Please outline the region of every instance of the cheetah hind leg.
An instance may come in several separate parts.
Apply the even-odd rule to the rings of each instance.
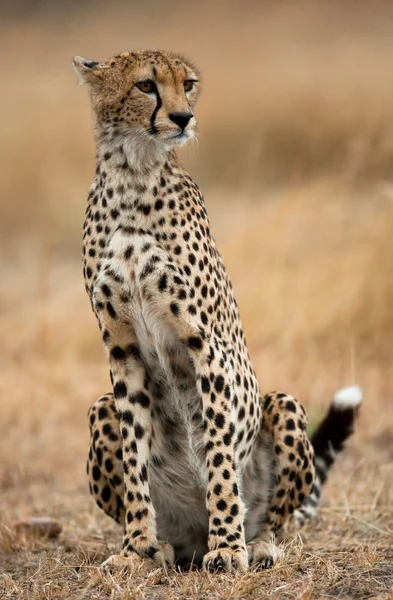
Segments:
[[[259,534],[248,546],[249,564],[262,569],[272,567],[282,554],[282,550],[274,543],[282,540],[287,524],[294,512],[303,502],[310,493],[315,479],[314,454],[312,446],[306,432],[307,416],[303,407],[296,399],[289,395],[277,392],[273,392],[262,398],[263,424],[261,434],[271,439],[274,459],[275,479],[270,502],[264,523]]]
[[[87,464],[87,471],[90,491],[98,506],[108,515],[120,524],[124,523],[125,514],[123,501],[124,489],[121,440],[120,436],[118,415],[116,411],[113,394],[108,394],[98,399],[90,408],[88,414],[90,430],[90,443]]]
[[[257,539],[247,544],[247,548],[249,560],[249,565],[252,569],[254,567],[259,570],[268,569],[274,566],[274,565],[282,555],[283,551],[277,546],[273,540],[267,542],[261,539]]]
[[[99,507],[109,516],[122,525],[124,524],[125,514],[123,501],[124,491],[121,439],[119,427],[119,419],[113,394],[107,394],[96,401],[90,409],[88,414],[90,429],[90,443],[87,467],[90,491]],[[150,556],[143,557],[135,553],[129,556],[117,555],[110,556],[101,566],[118,569],[126,569],[134,573],[146,574],[150,570],[160,567],[166,568],[174,564],[174,549],[168,542],[158,541],[158,551]]]

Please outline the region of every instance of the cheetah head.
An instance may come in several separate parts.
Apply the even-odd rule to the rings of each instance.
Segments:
[[[199,90],[199,77],[196,68],[185,59],[168,52],[145,50],[120,54],[104,62],[98,62],[75,56],[73,60],[73,65],[80,81],[87,84],[89,88],[95,123],[96,136],[109,140],[120,139],[133,145],[155,144],[167,150],[185,143],[196,136],[196,121],[193,113]]]

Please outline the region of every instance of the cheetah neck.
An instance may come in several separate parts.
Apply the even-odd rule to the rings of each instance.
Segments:
[[[126,143],[117,138],[109,141],[103,140],[97,147],[97,167],[95,179],[90,192],[87,211],[92,210],[100,218],[116,221],[117,225],[133,226],[148,230],[158,227],[169,235],[175,232],[178,218],[185,222],[188,216],[179,214],[185,209],[196,211],[202,207],[203,201],[200,195],[193,197],[188,190],[191,185],[197,188],[183,168],[173,150],[166,151],[150,152],[144,148],[145,155],[135,157],[137,150],[130,142]],[[183,198],[177,198],[178,194],[184,187]],[[154,224],[155,216],[159,212],[159,223]],[[147,156],[146,161],[142,160],[141,156]],[[107,223],[106,229],[110,229]]]
[[[96,131],[96,151],[98,164],[105,164],[105,169],[107,173],[112,172],[113,175],[129,176],[135,179],[150,179],[160,172],[166,161],[176,162],[177,158],[173,149],[169,149],[162,144],[158,143],[153,137],[143,130],[134,132],[133,134],[121,135],[110,128]]]

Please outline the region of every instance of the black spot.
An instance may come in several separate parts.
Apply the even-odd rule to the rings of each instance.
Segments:
[[[218,501],[216,505],[217,509],[222,511],[226,510],[227,506],[227,504],[225,500],[222,499]]]
[[[106,308],[110,317],[115,320],[117,317],[116,311],[115,310],[110,302],[107,302],[106,304]]]
[[[148,510],[146,507],[145,509],[136,511],[135,516],[135,518],[139,521],[141,521],[143,517],[147,515],[148,514]]]
[[[286,408],[288,411],[296,413],[296,404],[292,400],[288,400],[286,403]]]
[[[113,359],[117,360],[121,360],[125,358],[125,353],[123,349],[118,346],[116,346],[111,350],[110,354]]]
[[[198,350],[202,349],[203,344],[201,339],[197,337],[189,337],[188,340],[188,346],[192,349]]]
[[[105,467],[108,473],[111,473],[113,469],[113,463],[111,459],[109,458],[105,460]]]
[[[128,246],[124,252],[124,259],[128,260],[132,256],[134,249],[132,245]]]
[[[297,450],[301,458],[304,458],[305,454],[304,446],[303,442],[299,440],[297,443]]]
[[[101,473],[99,467],[95,465],[93,468],[92,473],[93,479],[94,481],[98,481],[100,479],[100,475]]]
[[[224,386],[224,379],[222,375],[218,375],[216,378],[214,385],[215,390],[219,393],[223,390]]]
[[[111,496],[111,491],[109,486],[108,485],[104,487],[101,494],[101,497],[104,502],[108,502],[110,500]]]
[[[203,376],[201,380],[201,384],[202,390],[204,393],[209,393],[210,391],[210,384],[209,379],[205,376]]]
[[[129,402],[132,404],[138,404],[142,407],[147,409],[150,405],[150,401],[147,395],[143,392],[139,392],[135,394],[134,394],[129,397]]]
[[[118,474],[115,474],[112,478],[112,482],[114,486],[119,486],[122,482],[122,480]]]
[[[243,420],[245,416],[245,411],[244,407],[242,407],[239,409],[238,416],[239,421]]]
[[[141,482],[143,482],[147,481],[148,477],[148,474],[146,465],[142,465],[140,476]]]
[[[112,296],[112,293],[110,289],[107,284],[103,284],[101,287],[102,291],[107,298],[108,296],[108,298]]]
[[[114,394],[116,398],[123,398],[127,396],[127,389],[125,383],[121,381],[120,381],[116,383],[114,387]]]
[[[135,530],[132,535],[132,538],[135,539],[141,535],[142,533],[142,531],[140,530]]]
[[[164,273],[161,277],[159,283],[159,289],[161,292],[166,290],[167,286],[167,275]]]
[[[175,316],[179,316],[180,312],[180,308],[178,304],[174,302],[173,301],[170,305],[170,308],[172,312]]]
[[[209,324],[208,323],[208,318],[205,312],[203,310],[200,315],[202,323],[205,325]]]
[[[105,419],[108,415],[108,412],[106,407],[100,407],[98,411],[98,418],[101,420]]]
[[[233,435],[230,433],[226,433],[223,437],[223,442],[225,446],[230,446],[231,444],[232,439]]]
[[[212,419],[214,416],[214,411],[212,407],[210,407],[206,409],[206,413],[205,413],[207,418],[210,419]]]
[[[137,209],[139,212],[143,212],[144,215],[147,216],[150,214],[151,210],[151,206],[147,204],[140,204],[137,208]]]
[[[225,418],[223,414],[219,413],[218,413],[215,418],[215,423],[216,427],[221,429],[224,427],[225,423]]]
[[[224,457],[222,453],[216,453],[213,459],[213,466],[217,468],[217,467],[221,466],[224,460]]]
[[[122,413],[121,414],[122,421],[132,426],[134,421],[133,415],[132,412],[127,410]]]
[[[143,427],[139,424],[135,424],[134,430],[136,439],[142,439],[144,435],[145,431]]]
[[[140,274],[141,280],[145,279],[146,277],[154,272],[154,261],[150,260],[145,266]]]
[[[284,443],[288,446],[292,447],[294,444],[294,439],[292,435],[286,435],[284,439]]]

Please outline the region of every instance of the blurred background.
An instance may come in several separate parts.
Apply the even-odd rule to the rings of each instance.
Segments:
[[[132,48],[149,47],[168,49],[186,55],[200,67],[203,75],[203,92],[196,112],[200,140],[181,155],[204,193],[214,232],[235,288],[253,362],[264,392],[279,388],[298,396],[306,404],[312,423],[324,411],[335,389],[356,382],[365,389],[366,402],[359,425],[357,461],[372,456],[393,460],[393,15],[393,3],[387,1],[206,1],[130,0],[122,2],[2,0],[0,21],[1,117],[0,157],[1,313],[1,368],[0,481],[9,511],[14,512],[24,501],[29,510],[38,510],[52,484],[54,490],[78,484],[85,491],[84,461],[88,435],[86,414],[89,404],[110,388],[106,360],[83,284],[81,262],[81,232],[87,193],[96,166],[87,89],[77,86],[70,60],[75,53],[98,61]],[[31,488],[42,485],[43,494],[19,491],[28,482]]]

